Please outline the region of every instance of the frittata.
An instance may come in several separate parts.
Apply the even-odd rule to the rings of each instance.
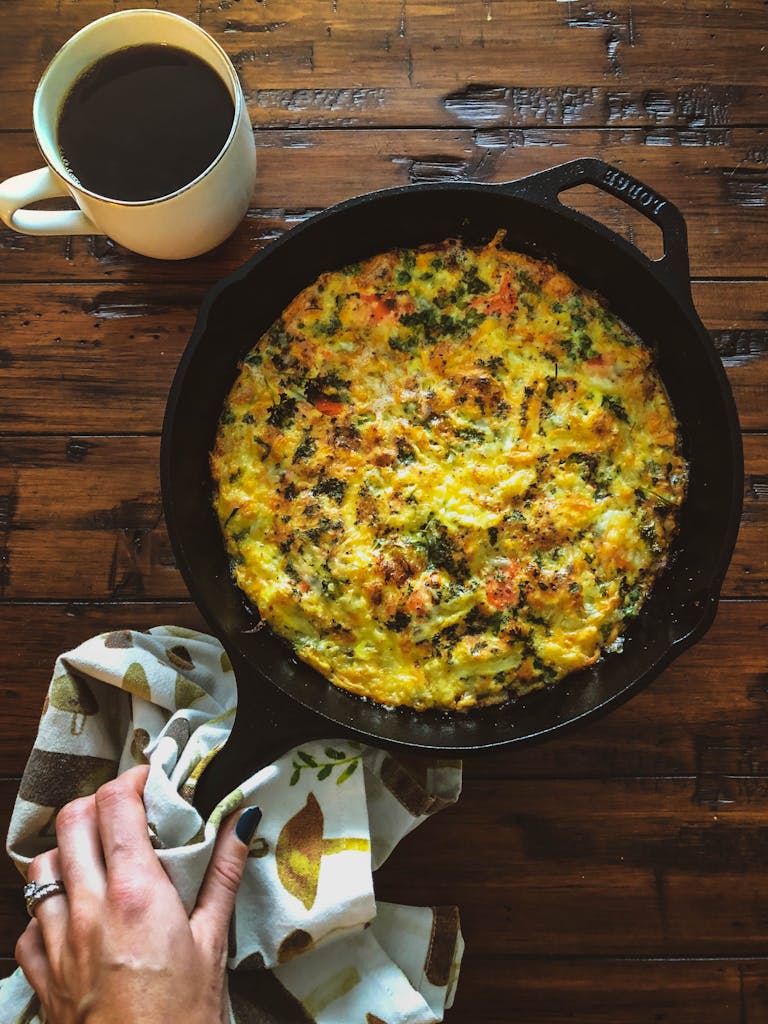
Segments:
[[[396,250],[326,274],[300,293],[245,357],[222,413],[211,461],[217,511],[236,581],[271,628],[335,685],[387,705],[456,710],[497,703],[557,681],[619,647],[625,621],[636,614],[666,561],[688,478],[676,420],[648,347],[591,292],[583,290],[553,264],[505,249],[501,232],[484,248],[470,248],[455,240],[416,250]]]

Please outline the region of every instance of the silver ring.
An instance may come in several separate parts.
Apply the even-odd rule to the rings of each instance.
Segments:
[[[31,918],[35,916],[35,909],[39,903],[51,896],[59,894],[67,894],[63,880],[55,880],[47,883],[28,882],[24,887],[23,894],[26,904],[27,912]]]

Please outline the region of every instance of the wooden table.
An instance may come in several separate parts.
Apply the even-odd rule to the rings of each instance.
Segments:
[[[741,531],[716,621],[709,634],[643,693],[609,716],[542,745],[467,761],[463,799],[404,842],[376,879],[380,895],[405,903],[459,903],[468,948],[451,1024],[555,1024],[560,1021],[755,1024],[768,1020],[768,564],[768,8],[763,0],[616,0],[611,4],[555,0],[218,0],[172,0],[168,7],[201,23],[227,50],[240,73],[256,135],[260,174],[249,214],[232,239],[207,257],[184,263],[151,262],[100,238],[31,239],[0,229],[0,709],[0,815],[5,830],[55,655],[97,631],[166,623],[203,625],[176,569],[163,523],[158,476],[159,435],[167,389],[208,286],[288,228],[329,204],[375,188],[428,180],[505,181],[580,155],[599,155],[650,184],[679,205],[688,220],[694,298],[733,385],[744,434],[746,489]],[[46,63],[75,29],[125,4],[117,0],[3,0],[0,38],[0,179],[41,164],[30,129],[33,91]],[[631,210],[587,187],[568,199],[657,256],[656,228]],[[19,879],[7,861],[0,869],[0,971],[10,972],[15,939],[24,924]]]

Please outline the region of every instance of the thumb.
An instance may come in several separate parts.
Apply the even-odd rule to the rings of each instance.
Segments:
[[[226,937],[237,893],[242,877],[250,845],[262,815],[259,807],[250,807],[242,811],[236,821],[231,819],[221,828],[200,890],[195,908],[190,919],[190,924],[197,937],[204,933],[208,941],[218,937],[226,946]]]

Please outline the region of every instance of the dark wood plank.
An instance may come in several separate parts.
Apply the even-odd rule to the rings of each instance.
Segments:
[[[176,568],[163,522],[158,478],[159,438],[66,438],[37,441],[15,439],[0,443],[0,492],[3,496],[4,557],[0,593],[3,598],[48,598],[90,600],[152,597],[157,598],[187,597],[186,589]]]
[[[763,516],[768,509],[768,488],[764,485],[768,477],[768,436],[762,434],[744,436],[745,480],[744,502],[739,537],[729,571],[729,577],[723,592],[729,596],[763,596],[768,578],[768,518]]]
[[[736,401],[742,430],[766,430],[765,421],[768,414],[768,396],[763,379],[763,372],[768,372],[768,326],[765,321],[768,307],[768,292],[763,292],[763,281],[726,282],[695,282],[692,289],[695,306],[705,326],[709,328],[716,348],[725,366]]]
[[[176,569],[162,520],[157,468],[159,431],[167,388],[207,286],[316,210],[367,190],[422,181],[502,182],[587,153],[612,161],[678,203],[687,218],[695,301],[733,385],[745,438],[747,478],[741,534],[717,618],[709,634],[622,708],[548,742],[467,760],[462,800],[408,837],[377,876],[378,895],[405,903],[459,902],[468,948],[452,1024],[562,1024],[574,1020],[588,1024],[761,1024],[768,1019],[768,909],[764,887],[768,815],[768,401],[766,232],[768,219],[768,10],[763,0],[686,0],[685,5],[628,0],[602,5],[580,0],[479,0],[471,4],[400,0],[358,5],[341,0],[170,0],[162,5],[201,22],[231,54],[241,78],[259,148],[259,177],[248,216],[230,241],[205,257],[180,264],[145,261],[102,238],[30,239],[0,228],[0,372],[0,635],[0,821],[4,829],[56,654],[99,630],[168,622],[202,626]],[[33,89],[49,58],[75,29],[116,8],[112,0],[5,1],[0,42],[0,179],[41,163],[30,130]],[[611,198],[583,188],[566,199],[656,256],[661,244],[655,227]],[[0,976],[11,970],[14,939],[25,923],[18,876],[6,859],[0,862]]]
[[[689,780],[513,781],[507,784],[467,778],[458,806],[437,816],[405,840],[376,876],[379,898],[426,905],[458,901],[473,956],[708,955],[763,955],[768,939],[767,899],[763,882],[766,847],[765,819],[768,784],[745,783],[729,803],[713,812],[692,800]]]
[[[161,280],[211,282],[260,249],[286,226],[320,209],[365,191],[423,181],[469,181],[504,182],[579,156],[597,155],[633,174],[678,205],[687,218],[693,277],[765,277],[766,271],[763,237],[768,226],[768,136],[763,129],[733,128],[714,142],[704,130],[695,130],[688,139],[675,134],[663,145],[651,141],[641,129],[527,129],[385,130],[381,131],[319,130],[308,131],[258,130],[258,175],[252,209],[231,239],[211,254],[182,263],[155,261],[128,254],[104,238],[30,238],[3,228],[0,232],[0,280],[128,279],[155,283]],[[659,229],[629,207],[589,187],[568,193],[568,201],[655,255],[659,250]],[[29,133],[8,134],[0,151],[0,178],[39,166],[40,159]]]
[[[765,668],[768,652],[768,602],[727,602],[721,605],[713,629],[696,645],[680,657],[649,687],[609,715],[557,736],[545,743],[485,755],[467,756],[465,770],[472,779],[579,778],[679,776],[688,778],[692,801],[714,810],[729,801],[738,778],[768,777],[768,691]],[[0,605],[0,632],[14,641],[0,647],[0,701],[14,713],[0,717],[0,777],[19,777],[34,740],[40,711],[56,656],[95,634],[121,628],[145,629],[165,623],[207,629],[198,611],[189,603],[136,603]]]
[[[761,0],[743,0],[737,5],[701,0],[683,5],[659,5],[650,0],[618,0],[608,9],[577,0],[569,4],[531,0],[487,0],[473,4],[383,0],[375,4],[330,3],[326,0],[272,0],[267,5],[176,0],[163,6],[200,22],[226,48],[239,72],[253,123],[272,125],[412,125],[466,123],[508,125],[649,125],[662,134],[668,125],[717,129],[723,126],[764,121],[768,79],[759,46],[766,41],[765,13]],[[29,33],[29,9],[21,0],[6,0],[4,7],[4,48],[14,59],[5,61],[0,100],[0,129],[29,127],[34,86],[57,48],[82,25],[115,9],[109,0],[84,0],[52,6],[39,32]],[[670,76],[668,53],[675,49],[674,76]],[[541,60],[540,42],[547,39],[547,60]]]
[[[746,989],[746,978],[764,983],[768,970],[762,961],[620,961],[585,959],[552,961],[535,957],[509,958],[496,962],[474,956],[470,950],[464,960],[455,1006],[446,1019],[448,1024],[506,1024],[515,1019],[529,1024],[650,1024],[654,1022],[682,1024],[759,1024],[766,1004],[751,1001]]]
[[[3,331],[0,353],[4,399],[0,407],[0,433],[157,433],[161,428],[166,397],[179,359],[190,335],[205,289],[204,285],[93,284],[22,284],[0,289],[0,321]],[[768,306],[768,282],[708,282],[697,283],[693,295],[725,366],[734,391],[742,427],[752,430],[768,430],[768,330],[765,325],[765,311]],[[29,400],[34,394],[45,395],[43,415],[39,403]]]
[[[160,433],[169,388],[180,357],[188,340],[206,287],[192,285],[185,287],[118,284],[100,284],[90,285],[23,285],[0,289],[0,323],[3,327],[0,355],[4,398],[0,412],[0,433]],[[45,394],[44,409],[30,397]]]

